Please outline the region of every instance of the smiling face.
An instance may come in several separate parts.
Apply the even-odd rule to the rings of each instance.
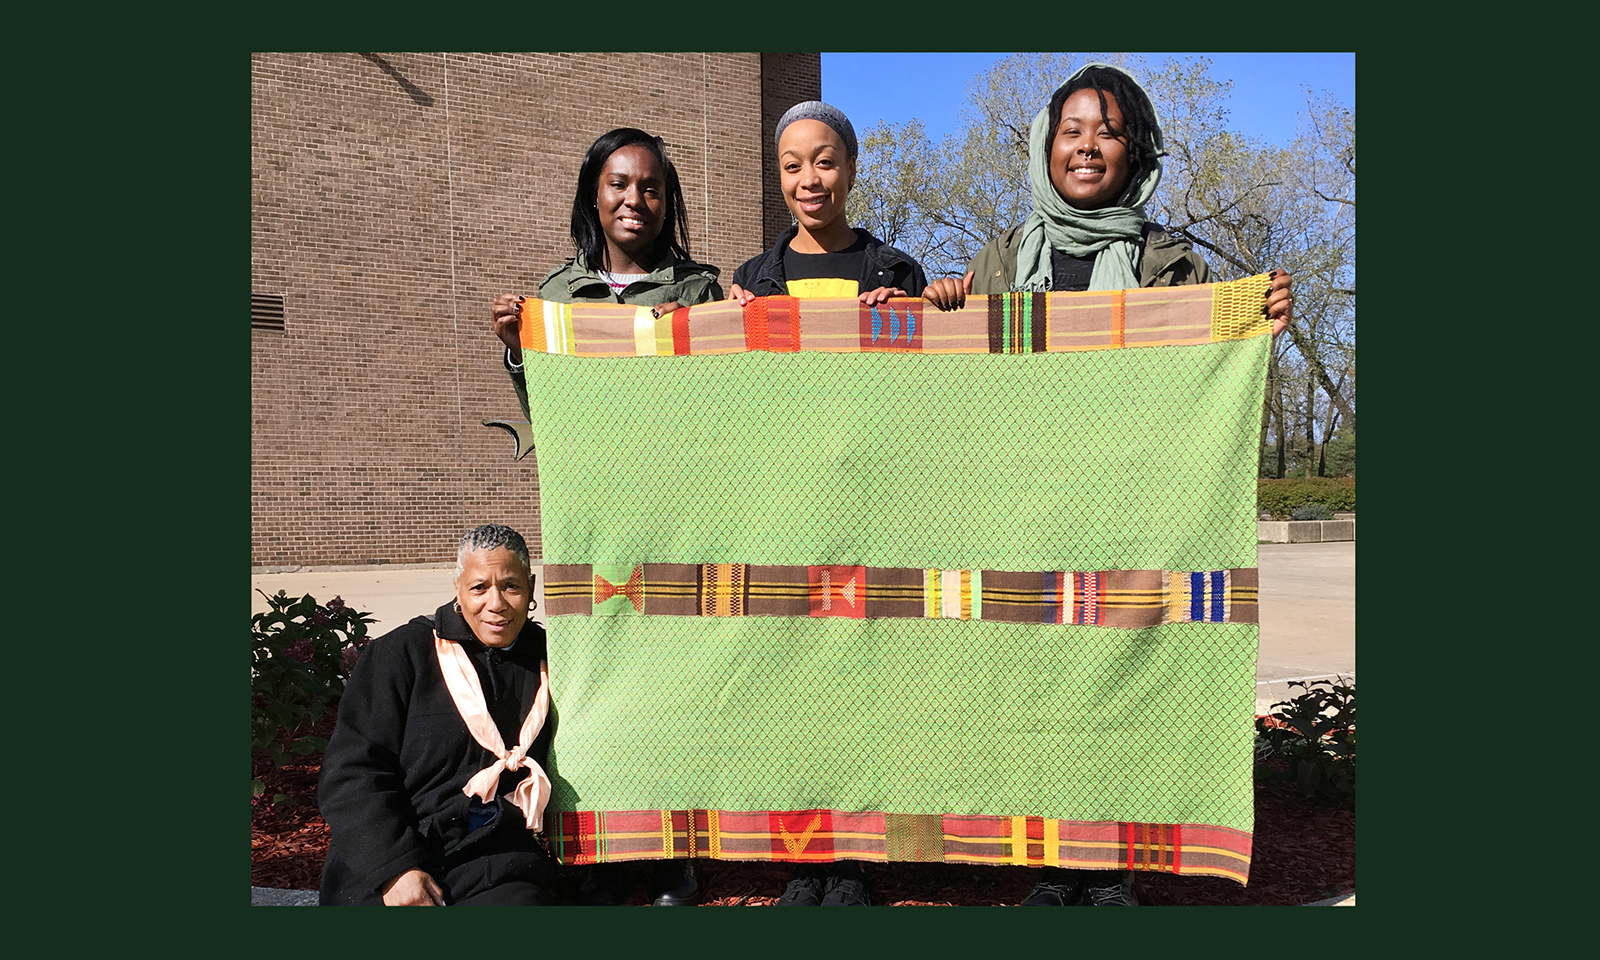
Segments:
[[[475,636],[488,647],[508,647],[514,642],[528,619],[532,598],[532,583],[529,569],[515,553],[503,547],[489,550],[469,550],[462,558],[462,571],[456,581],[457,600],[464,618]]]
[[[633,144],[616,149],[606,160],[598,178],[596,208],[605,237],[612,271],[622,273],[647,272],[654,264],[655,245],[663,227],[666,209],[666,178],[662,165],[653,152],[641,145]]]
[[[801,235],[795,239],[801,253],[842,249],[856,239],[846,217],[846,199],[855,175],[855,165],[838,133],[826,124],[813,118],[793,121],[784,130],[778,144],[781,188],[786,204],[797,221]]]
[[[1065,100],[1052,142],[1049,166],[1050,179],[1058,192],[1072,207],[1083,210],[1099,209],[1116,204],[1126,189],[1133,173],[1126,142],[1112,132],[1126,130],[1123,113],[1113,94],[1105,93],[1107,117],[1102,117],[1099,99],[1095,89],[1077,90]]]

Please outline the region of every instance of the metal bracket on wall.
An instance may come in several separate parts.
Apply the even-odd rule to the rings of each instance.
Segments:
[[[519,461],[525,457],[533,448],[533,440],[530,422],[518,420],[490,420],[486,419],[480,421],[483,425],[502,428],[511,434],[515,441],[515,449],[513,459]]]

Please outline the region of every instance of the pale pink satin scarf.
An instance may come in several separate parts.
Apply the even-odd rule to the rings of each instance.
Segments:
[[[466,653],[459,644],[443,639],[435,631],[436,651],[447,688],[470,733],[485,748],[499,759],[476,774],[463,786],[463,793],[489,803],[493,802],[500,775],[505,770],[528,769],[528,776],[515,787],[510,800],[525,813],[528,830],[541,830],[543,812],[551,794],[551,784],[544,770],[535,760],[526,757],[547,716],[549,702],[547,661],[540,662],[540,684],[533,704],[520,729],[518,745],[508,750],[488,710],[479,679]]]

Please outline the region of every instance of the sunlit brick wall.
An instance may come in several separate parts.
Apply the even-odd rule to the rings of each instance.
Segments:
[[[694,257],[720,266],[725,290],[735,267],[770,243],[773,222],[789,222],[768,163],[772,125],[788,104],[820,92],[820,54],[558,54],[320,53],[252,55],[252,292],[284,297],[285,329],[252,331],[252,565],[265,566],[443,562],[464,529],[489,520],[515,526],[540,556],[536,454],[515,463],[510,436],[479,421],[520,416],[488,324],[488,302],[498,291],[533,293],[542,275],[571,255],[569,218],[578,165],[592,139],[614,126],[636,126],[663,137],[685,187]]]

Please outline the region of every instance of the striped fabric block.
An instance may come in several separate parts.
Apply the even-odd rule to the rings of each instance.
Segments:
[[[1244,884],[1252,848],[1250,833],[1197,824],[1158,824],[1071,821],[1031,816],[972,816],[849,812],[823,809],[774,812],[738,812],[701,809],[564,813],[553,841],[564,862],[579,864],[701,857],[756,862],[825,863],[840,859],[886,862],[958,863],[997,866],[1059,867],[1092,870],[1124,869],[1225,877]]]
[[[631,565],[547,564],[544,569],[547,613],[552,616],[785,616],[908,617],[1098,626],[1129,629],[1179,622],[1258,622],[1257,570],[1034,572],[823,566],[792,567],[730,563],[706,564],[645,564]]]
[[[747,352],[872,352],[942,354],[1025,354],[1212,343],[1258,336],[1268,331],[1266,316],[1258,310],[1270,281],[1263,275],[1218,284],[1119,291],[1022,293],[969,297],[962,308],[945,313],[923,299],[897,298],[870,307],[855,300],[817,300],[780,296],[757,298],[743,307],[731,300],[688,306],[656,319],[646,307],[605,304],[569,305],[526,299],[521,306],[521,342],[525,352],[596,358],[720,355]]]
[[[632,305],[523,303],[521,331],[540,481],[544,592],[553,703],[561,720],[549,763],[552,849],[567,864],[684,857],[813,863],[842,859],[1147,870],[1248,879],[1253,821],[1253,722],[1259,606],[1255,527],[1255,454],[1269,341],[1263,308],[1266,276],[1217,285],[1084,293],[1019,293],[974,298],[948,314],[911,298],[877,304],[780,296],[695,305],[658,318]]]

